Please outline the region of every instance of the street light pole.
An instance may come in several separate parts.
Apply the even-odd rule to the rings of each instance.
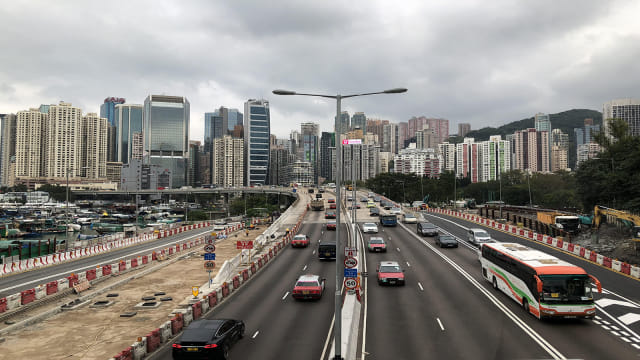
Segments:
[[[340,251],[340,215],[341,197],[342,161],[342,144],[339,131],[340,128],[339,123],[341,115],[341,100],[345,98],[378,94],[386,94],[403,93],[408,90],[404,88],[396,88],[378,92],[344,95],[329,95],[301,93],[285,90],[273,90],[274,95],[295,95],[321,97],[327,98],[336,99],[336,116],[335,120],[336,138],[336,186],[337,190],[336,195],[336,200],[338,208],[336,214],[336,251]],[[341,290],[340,261],[336,261],[335,307],[334,316],[334,330],[335,360],[342,360],[341,351],[341,304]]]

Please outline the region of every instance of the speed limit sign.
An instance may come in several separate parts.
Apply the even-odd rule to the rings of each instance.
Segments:
[[[356,288],[357,286],[357,280],[354,278],[345,278],[344,282],[344,286],[348,289],[351,290]]]

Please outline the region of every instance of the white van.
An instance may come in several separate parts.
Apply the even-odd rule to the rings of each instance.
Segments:
[[[472,228],[467,231],[468,237],[468,241],[477,246],[482,243],[484,242],[488,242],[492,240],[490,235],[483,229],[479,228]]]

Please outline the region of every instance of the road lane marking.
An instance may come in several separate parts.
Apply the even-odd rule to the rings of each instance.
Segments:
[[[259,333],[259,331],[256,331],[252,337],[252,339],[255,339]]]
[[[407,266],[410,267],[411,266],[409,262],[406,262]]]
[[[443,325],[440,319],[438,318],[437,317],[437,321],[442,331],[444,331],[445,330]]]
[[[312,254],[315,254],[316,251],[314,250],[313,249]]]
[[[303,272],[304,271],[307,269],[307,265],[306,264],[303,268]]]
[[[398,248],[395,249],[399,252],[400,252],[400,249]]]
[[[282,297],[282,301],[283,300],[288,296],[289,292],[286,292],[284,296]]]
[[[418,282],[418,285],[421,291],[424,291],[424,289],[420,282]]]

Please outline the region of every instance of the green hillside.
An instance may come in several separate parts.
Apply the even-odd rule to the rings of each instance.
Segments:
[[[564,133],[569,134],[569,165],[571,168],[575,164],[576,154],[575,135],[573,129],[583,127],[585,118],[593,118],[594,124],[602,126],[602,115],[599,111],[584,109],[573,109],[555,114],[550,114],[551,125],[553,129],[560,128]],[[534,117],[531,117],[506,124],[497,128],[487,127],[477,130],[473,130],[465,136],[470,137],[475,139],[475,141],[487,141],[491,135],[501,135],[503,140],[507,134],[512,134],[516,131],[534,127]],[[456,142],[462,141],[462,138],[456,137]]]

